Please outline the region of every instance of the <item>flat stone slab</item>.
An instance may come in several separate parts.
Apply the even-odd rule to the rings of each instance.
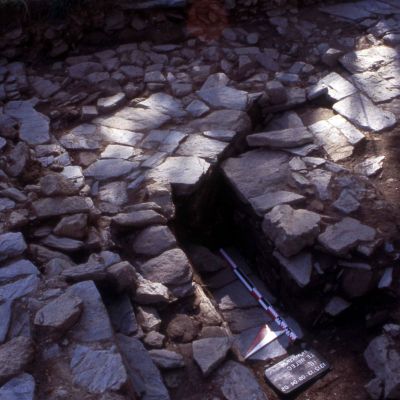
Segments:
[[[291,128],[282,130],[274,131],[263,132],[249,135],[246,139],[249,146],[252,147],[262,147],[264,146],[274,148],[288,148],[301,146],[305,144],[311,143],[315,140],[312,134],[306,127],[301,127],[299,128]]]
[[[162,224],[166,224],[166,219],[160,214],[153,210],[140,210],[136,211],[133,211],[129,213],[122,213],[118,214],[113,218],[113,222],[117,225],[122,227],[143,228],[150,225]]]
[[[32,205],[34,211],[38,217],[50,217],[71,214],[88,212],[93,205],[92,200],[88,198],[76,196],[70,197],[55,197],[43,198],[33,202]]]
[[[254,150],[245,153],[236,158],[230,158],[222,163],[222,169],[225,176],[243,201],[246,202],[250,199],[261,195],[268,191],[278,190],[285,188],[289,175],[289,156],[284,152],[269,150]],[[268,174],[264,173],[268,170]]]
[[[319,242],[330,252],[337,255],[344,255],[359,244],[365,242],[370,242],[374,240],[376,236],[376,230],[368,226],[361,223],[357,220],[346,216],[342,221],[328,227],[318,238]]]
[[[96,161],[92,164],[84,171],[84,175],[88,177],[92,177],[98,180],[105,180],[109,179],[116,178],[126,175],[134,169],[138,167],[138,163],[121,159],[102,159]]]
[[[337,73],[333,72],[320,79],[318,83],[309,89],[308,93],[308,97],[311,99],[315,98],[320,93],[326,92],[327,96],[332,100],[338,101],[344,98],[357,92],[357,88],[350,82]]]
[[[258,215],[263,216],[267,212],[277,205],[286,204],[297,204],[305,200],[305,197],[296,193],[282,190],[280,191],[268,192],[260,196],[255,197],[250,199],[251,205]]]
[[[334,104],[333,109],[354,124],[359,127],[377,132],[393,127],[397,122],[395,115],[389,111],[385,111],[375,105],[365,96],[359,93],[350,96]]]
[[[169,157],[160,165],[151,170],[148,177],[160,182],[166,183],[171,185],[178,195],[187,195],[193,193],[198,186],[202,178],[207,172],[210,166],[208,162],[198,157],[192,156],[187,157],[182,156],[180,157]]]
[[[158,128],[171,119],[171,117],[156,109],[126,107],[109,117],[104,117],[96,118],[93,122],[99,126],[134,132],[144,132]]]
[[[346,137],[342,134],[340,130],[332,125],[327,121],[322,120],[308,127],[315,136],[316,142],[321,146],[322,146],[331,159],[336,162],[347,158],[351,156],[353,152],[353,147],[348,141]]]
[[[119,349],[125,363],[130,381],[138,397],[140,396],[144,399],[171,400],[158,369],[152,360],[149,353],[144,347],[139,339],[118,334],[116,338]]]
[[[121,355],[112,350],[94,350],[85,346],[78,345],[73,352],[70,364],[74,383],[85,388],[91,393],[103,393],[109,390],[115,391],[120,389],[127,382],[128,378],[126,370],[123,364]]]
[[[222,154],[227,147],[228,143],[223,142],[205,137],[201,135],[191,134],[179,147],[175,155],[186,156],[194,156],[201,157],[211,162],[215,162]]]
[[[319,233],[320,215],[307,210],[294,210],[290,205],[280,205],[274,207],[269,213],[264,216],[262,227],[263,231],[272,241],[278,249],[284,256],[289,257],[297,254],[305,247],[313,244]]]
[[[4,106],[4,113],[16,119],[19,123],[19,138],[31,145],[37,145],[46,143],[50,141],[49,126],[50,121],[48,117],[36,111],[33,107],[31,101],[10,101]]]
[[[158,92],[152,95],[142,102],[138,103],[138,107],[145,107],[151,110],[167,115],[171,117],[177,118],[186,116],[186,111],[184,111],[182,102],[179,100],[165,93]]]
[[[176,240],[170,229],[167,226],[158,225],[152,226],[145,229],[139,233],[132,244],[132,248],[135,253],[150,256],[156,256],[169,249],[176,246]]]
[[[205,88],[197,91],[197,95],[209,105],[214,108],[221,108],[244,111],[247,109],[248,103],[248,97],[247,92],[226,86],[215,86],[217,87]]]
[[[261,307],[257,306],[256,307],[246,308],[245,309],[239,308],[234,309],[230,310],[225,310],[221,312],[224,318],[228,323],[232,333],[240,333],[248,329],[260,326],[264,324],[268,323],[272,321],[270,317],[265,312]]]
[[[0,282],[9,280],[14,279],[20,276],[29,275],[39,275],[40,273],[36,266],[32,262],[28,260],[22,259],[6,265],[0,268]]]
[[[0,287],[0,301],[3,302],[8,301],[12,301],[25,296],[31,293],[36,291],[39,285],[40,280],[37,276],[33,275],[28,275],[27,277],[17,280],[11,283],[6,284]]]
[[[375,71],[379,68],[392,62],[399,59],[400,54],[397,49],[387,46],[382,45],[380,46],[373,46],[366,49],[350,52],[344,55],[340,58],[340,62],[349,72],[353,74],[368,71]]]

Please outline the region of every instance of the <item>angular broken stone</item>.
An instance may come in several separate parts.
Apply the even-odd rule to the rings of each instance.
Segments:
[[[246,139],[250,147],[261,147],[265,146],[273,148],[284,148],[297,147],[309,143],[313,142],[314,138],[310,131],[304,127],[298,128],[291,128],[282,130],[265,132],[248,135]]]
[[[164,349],[158,350],[150,350],[149,353],[154,363],[161,369],[165,370],[179,368],[184,367],[185,365],[182,355],[173,351],[168,350]]]
[[[83,309],[83,303],[81,299],[77,297],[66,295],[64,294],[53,300],[38,311],[35,316],[34,323],[41,333],[50,334],[59,334],[61,335],[74,325],[78,321]]]
[[[120,295],[113,296],[112,300],[107,305],[107,309],[109,313],[112,324],[115,331],[127,335],[132,335],[137,333],[139,327],[136,318],[130,298],[128,294],[122,294]]]
[[[256,327],[271,322],[271,318],[267,315],[263,309],[258,306],[253,307],[242,309],[243,308],[237,309],[227,310],[221,311],[224,318],[228,323],[232,333],[240,333],[248,329]]]
[[[339,297],[335,296],[329,302],[326,306],[325,308],[325,312],[329,315],[333,316],[334,317],[338,315],[350,307],[351,303]]]
[[[27,249],[27,245],[21,232],[10,232],[6,233],[0,234],[0,261],[10,257],[14,257],[23,253]]]
[[[166,251],[159,256],[148,261],[140,266],[139,270],[146,279],[166,285],[181,285],[191,281],[192,277],[192,270],[188,260],[184,252],[178,248]]]
[[[206,338],[197,340],[192,343],[193,355],[194,360],[200,368],[204,376],[209,376],[213,370],[215,370],[224,360],[231,346],[231,342],[230,338],[226,337],[217,337],[213,338]]]
[[[175,190],[177,195],[184,195],[191,194],[198,186],[202,178],[207,172],[210,166],[208,162],[198,157],[189,156],[185,157],[168,157],[162,164],[151,170],[148,177],[158,182],[162,183],[171,184],[172,188]]]
[[[241,400],[245,399],[260,400],[267,400],[267,397],[264,393],[264,391],[259,384],[251,369],[250,369],[245,366],[234,361],[228,361],[218,371],[214,380],[215,384],[217,384],[226,399],[227,400]]]
[[[296,255],[289,258],[284,257],[280,253],[275,251],[273,254],[287,274],[295,281],[298,286],[303,287],[307,286],[310,282],[313,268],[312,257],[311,253],[306,252],[302,252]]]
[[[281,253],[287,257],[293,256],[301,251],[305,247],[313,244],[319,233],[320,216],[316,213],[305,210],[295,210],[288,205],[280,205],[274,207],[269,213],[264,216],[264,220],[262,226],[264,233],[270,238]]]
[[[338,101],[344,98],[357,92],[357,88],[351,83],[347,80],[335,72],[332,72],[323,78],[319,80],[317,84],[309,89],[308,94],[308,98],[312,99],[318,96],[317,95],[326,93],[328,97],[332,100]]]
[[[353,168],[356,173],[368,176],[372,176],[376,174],[382,170],[383,166],[383,161],[385,158],[385,156],[378,156],[374,157],[370,157],[368,158],[364,161],[358,164]]]
[[[33,361],[35,353],[34,344],[30,338],[19,336],[12,339],[0,346],[0,386],[2,384],[11,378],[19,374]]]
[[[161,303],[168,303],[170,300],[170,294],[168,288],[162,284],[157,282],[152,282],[143,278],[140,278],[137,283],[137,288],[135,294],[135,301],[140,304],[147,305]]]
[[[113,222],[118,226],[124,227],[143,228],[150,225],[162,224],[166,224],[166,219],[160,214],[153,210],[141,210],[128,213],[122,213],[117,215],[113,218]]]
[[[176,245],[176,240],[174,236],[170,230],[167,226],[162,226],[158,225],[149,227],[140,232],[132,244],[132,248],[135,253],[150,256],[156,256],[167,250],[168,250]]]
[[[341,193],[337,200],[332,204],[334,207],[345,214],[349,214],[357,210],[360,206],[360,204],[355,195],[350,191],[352,190],[344,189]]]
[[[337,255],[343,255],[361,243],[366,242],[370,242],[374,240],[376,236],[376,230],[368,226],[361,223],[357,220],[349,217],[346,217],[336,224],[328,226],[324,232],[318,236],[319,242],[330,252]]]
[[[305,197],[296,193],[291,192],[287,191],[276,191],[272,192],[268,192],[260,196],[254,197],[250,199],[250,203],[258,215],[262,216],[268,211],[274,207],[278,205],[285,204],[297,204],[305,200]]]
[[[117,391],[124,386],[128,379],[127,372],[123,364],[121,356],[114,350],[94,350],[85,346],[78,345],[73,352],[70,364],[74,383],[85,388],[91,393],[103,393],[109,390]]]
[[[375,105],[365,96],[359,93],[356,93],[339,101],[333,105],[333,109],[354,124],[359,127],[377,132],[393,127],[397,122],[395,115],[389,111],[385,111]]]

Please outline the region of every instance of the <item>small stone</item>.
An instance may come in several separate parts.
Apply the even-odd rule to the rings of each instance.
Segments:
[[[47,334],[57,334],[62,335],[78,321],[83,309],[83,303],[80,298],[67,295],[64,294],[49,303],[38,311],[35,316],[34,323],[40,332]]]
[[[153,348],[161,349],[163,346],[165,339],[165,335],[162,334],[156,331],[150,331],[145,337],[143,341],[148,347]]]
[[[141,210],[128,213],[122,213],[115,216],[112,221],[118,226],[123,227],[143,228],[150,225],[162,224],[166,224],[166,219],[162,215],[158,213],[153,210]]]
[[[370,157],[355,166],[354,170],[356,173],[368,176],[373,176],[375,175],[382,170],[383,166],[383,161],[385,158],[385,156],[377,156],[375,157]]]
[[[0,346],[0,385],[4,384],[8,380],[19,374],[33,361],[35,353],[34,344],[30,338],[20,336],[14,338]]]
[[[340,50],[333,48],[329,48],[321,57],[322,62],[327,65],[327,66],[332,67],[336,66],[340,57],[342,56],[343,52]]]
[[[10,257],[14,257],[19,255],[23,253],[27,248],[27,246],[22,233],[18,232],[14,233],[13,231],[8,233],[0,234],[0,261]]]
[[[224,360],[231,346],[230,338],[226,337],[216,337],[214,338],[206,338],[197,340],[192,343],[193,353],[193,357],[196,362],[200,368],[202,372],[205,377],[209,376]]]
[[[91,177],[97,180],[104,180],[121,177],[122,176],[127,175],[139,165],[134,162],[121,159],[101,159],[96,161],[92,164],[84,171],[84,176]]]
[[[270,81],[266,83],[266,92],[268,95],[269,102],[273,104],[282,104],[286,102],[287,100],[287,93],[285,88],[280,81]]]
[[[145,332],[147,332],[160,329],[161,323],[161,319],[156,309],[152,307],[144,306],[142,306],[137,308],[137,319],[139,323]]]
[[[53,230],[54,234],[60,236],[64,236],[76,239],[81,239],[85,237],[87,233],[87,226],[88,218],[86,214],[76,214],[69,216],[63,217]]]
[[[200,117],[207,113],[210,109],[205,103],[199,100],[194,100],[187,106],[186,110],[194,117]]]
[[[135,301],[140,304],[147,305],[161,303],[168,303],[170,300],[170,294],[167,287],[160,283],[156,282],[152,282],[143,278],[140,278],[137,283],[138,287],[137,285],[135,296]]]
[[[66,179],[65,177],[60,174],[48,174],[40,179],[40,184],[41,192],[46,196],[56,196],[60,195],[65,196],[76,194],[79,190],[74,184],[71,180]]]
[[[350,307],[351,304],[345,300],[339,297],[333,297],[326,306],[325,308],[325,312],[329,315],[335,317]]]
[[[184,360],[182,356],[176,352],[164,349],[158,350],[150,350],[149,353],[154,363],[161,369],[166,370],[171,369],[180,368],[185,366]]]

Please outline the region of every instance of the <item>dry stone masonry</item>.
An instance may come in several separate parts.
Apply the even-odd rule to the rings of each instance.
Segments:
[[[312,8],[324,24],[304,16],[296,7],[276,8],[277,1],[268,7],[245,0],[227,7],[257,5],[264,12],[263,29],[224,26],[212,28],[203,4],[187,12],[190,22],[179,38],[166,36],[161,42],[145,36],[93,51],[62,39],[51,27],[45,35],[51,57],[47,65],[32,61],[21,52],[31,34],[20,29],[6,33],[0,42],[0,399],[99,399],[103,400],[144,399],[202,399],[273,399],[249,363],[242,359],[263,324],[279,330],[217,254],[202,245],[181,240],[176,224],[195,229],[202,210],[214,207],[212,184],[222,190],[244,252],[253,256],[254,269],[231,248],[232,255],[270,302],[276,306],[300,338],[305,334],[290,312],[304,327],[333,321],[359,306],[370,293],[393,293],[398,282],[396,238],[399,234],[390,214],[394,211],[377,184],[379,174],[387,169],[385,154],[365,152],[369,144],[396,132],[399,114],[400,7],[395,0],[367,0]],[[387,324],[365,351],[366,364],[376,375],[365,387],[370,397],[400,399],[398,325]],[[148,30],[152,23],[183,19],[178,10],[145,14],[143,8],[160,5],[160,1],[135,2],[136,15],[125,3],[100,19],[107,33],[116,40],[130,19],[127,33]],[[284,335],[250,357],[251,362],[272,362],[288,353],[290,343]],[[227,13],[211,3],[212,16],[228,21]],[[196,211],[183,221],[181,209]],[[167,6],[182,6],[184,2],[169,1]],[[244,19],[250,17],[241,9],[236,13]],[[334,34],[324,25],[338,26]],[[265,40],[271,32],[275,42]]]

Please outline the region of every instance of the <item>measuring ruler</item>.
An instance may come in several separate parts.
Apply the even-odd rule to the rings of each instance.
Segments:
[[[262,348],[283,333],[293,342],[298,339],[297,335],[294,332],[266,299],[262,295],[250,279],[246,275],[236,264],[222,247],[219,251],[223,257],[228,263],[237,277],[259,304],[273,320],[284,331],[274,332],[267,325],[263,327],[244,358],[247,358]]]

